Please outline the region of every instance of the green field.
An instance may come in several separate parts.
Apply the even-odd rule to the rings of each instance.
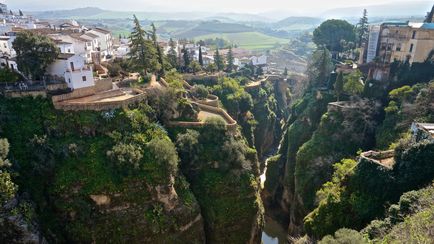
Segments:
[[[238,47],[250,50],[260,50],[273,48],[277,44],[282,44],[287,43],[290,41],[287,39],[278,38],[270,36],[257,32],[242,32],[240,33],[233,33],[211,34],[194,37],[196,38],[193,39],[198,40],[212,38],[223,38],[233,43],[238,45]]]

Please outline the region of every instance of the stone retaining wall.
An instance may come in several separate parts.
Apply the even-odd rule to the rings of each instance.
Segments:
[[[212,113],[221,115],[226,121],[226,128],[231,132],[235,132],[237,128],[237,122],[224,110],[220,108],[202,104],[194,102],[202,111],[210,112]],[[175,121],[171,121],[173,122],[169,122],[169,126],[174,127],[180,127],[184,128],[195,127],[202,127],[207,123],[202,121],[198,122],[193,122]]]
[[[122,100],[124,101],[102,102],[91,102],[79,104],[73,104],[69,103],[61,102],[54,103],[55,108],[67,111],[80,111],[84,110],[99,111],[115,109],[122,108],[126,108],[130,105],[136,103],[137,103],[146,99],[146,94],[143,93],[128,99]]]
[[[64,90],[68,88],[68,87],[66,83],[60,83],[58,84],[50,84],[46,86],[46,89],[49,91]]]
[[[112,81],[112,79],[108,78],[107,79],[95,80],[95,88],[94,88],[96,93],[111,90],[113,88]]]
[[[96,94],[94,87],[88,87],[84,88],[76,89],[70,93],[54,96],[52,98],[53,103],[60,102],[66,100],[68,100],[80,98],[93,95]]]
[[[47,97],[47,94],[45,90],[40,90],[42,91],[6,91],[4,92],[4,96],[12,98],[30,97],[34,97],[35,98],[40,96],[41,97]]]

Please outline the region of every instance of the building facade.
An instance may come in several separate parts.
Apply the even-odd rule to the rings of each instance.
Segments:
[[[85,64],[85,60],[82,56],[74,54],[60,54],[56,61],[49,65],[46,72],[48,76],[52,79],[63,81],[64,80],[71,89],[77,89],[94,86],[95,84],[93,76],[93,71],[91,67]]]

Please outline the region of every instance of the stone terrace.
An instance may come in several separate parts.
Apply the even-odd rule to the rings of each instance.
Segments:
[[[387,151],[381,151],[383,152],[371,151],[363,152],[360,157],[370,162],[378,164],[385,167],[389,169],[392,169],[395,163],[395,159],[394,158],[395,154],[394,150],[391,150]]]

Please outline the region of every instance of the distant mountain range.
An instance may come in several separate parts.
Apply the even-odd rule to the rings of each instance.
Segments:
[[[377,5],[372,5],[357,7],[339,8],[328,10],[321,14],[322,17],[327,18],[350,18],[356,16],[361,16],[363,9],[367,9],[369,17],[398,17],[425,16],[426,13],[431,10],[434,3],[433,1],[415,1],[407,2],[401,2],[397,1],[393,3]]]
[[[40,19],[122,19],[131,18],[135,13],[138,18],[157,21],[160,20],[218,20],[224,22],[257,22],[270,23],[301,22],[308,24],[317,24],[318,19],[335,18],[357,19],[362,13],[363,9],[367,9],[370,17],[423,17],[432,7],[434,1],[422,0],[417,0],[410,2],[396,2],[387,4],[342,8],[337,8],[328,10],[318,15],[305,17],[299,16],[298,12],[293,12],[282,10],[273,11],[255,14],[243,13],[223,13],[201,12],[146,12],[118,11],[106,10],[93,7],[82,8],[67,10],[61,10],[30,12],[29,13]]]

